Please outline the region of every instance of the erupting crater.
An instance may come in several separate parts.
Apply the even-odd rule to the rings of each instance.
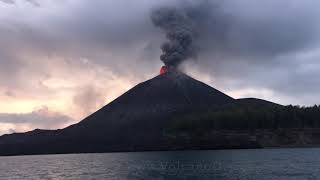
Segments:
[[[163,74],[167,73],[169,70],[167,66],[162,66],[160,70],[160,75]]]

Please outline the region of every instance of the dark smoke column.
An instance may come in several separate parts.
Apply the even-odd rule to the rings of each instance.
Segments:
[[[192,20],[183,9],[180,9],[172,7],[164,7],[154,10],[152,13],[151,18],[154,25],[161,28],[166,34],[168,41],[163,44],[161,48],[163,52],[160,58],[164,63],[167,66],[171,68],[175,68],[183,61],[187,59],[196,57],[196,51],[194,45],[194,39],[195,35],[194,26]]]

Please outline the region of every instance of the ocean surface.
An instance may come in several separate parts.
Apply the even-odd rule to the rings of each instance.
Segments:
[[[126,153],[83,154],[55,155],[24,156],[0,157],[0,179],[8,180],[13,179],[96,179],[119,180],[125,179],[142,180],[161,180],[165,179],[198,180],[215,179],[226,180],[320,180],[320,149],[316,148],[308,149],[268,149],[246,150],[227,150],[205,151],[188,151],[166,152],[148,152]]]

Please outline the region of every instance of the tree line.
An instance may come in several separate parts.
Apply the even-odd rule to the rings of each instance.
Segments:
[[[188,113],[176,117],[171,121],[169,129],[182,131],[197,130],[203,131],[218,130],[244,130],[267,129],[301,128],[320,128],[320,106],[306,107],[294,106],[290,105],[286,106],[275,105],[263,106],[239,106],[235,105],[235,106],[214,109],[203,112],[198,112]]]

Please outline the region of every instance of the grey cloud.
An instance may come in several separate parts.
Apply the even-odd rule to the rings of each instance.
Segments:
[[[11,131],[17,132],[21,131],[18,127],[23,125],[27,126],[30,130],[38,128],[43,129],[55,129],[62,128],[68,125],[74,121],[74,120],[69,117],[59,113],[51,111],[46,107],[41,107],[43,108],[34,111],[30,113],[13,114],[11,113],[0,113],[0,123],[3,123],[17,125],[17,129],[11,129]]]
[[[39,7],[41,6],[39,2],[36,0],[25,0],[34,6]]]
[[[264,60],[276,56],[302,50],[313,46],[319,42],[319,23],[317,10],[314,3],[312,7],[309,3],[294,1],[298,4],[292,7],[290,1],[272,1],[268,3],[274,6],[265,6],[265,3],[246,0],[240,2],[248,5],[243,7],[242,3],[230,0],[225,2],[202,1],[197,6],[193,8],[193,13],[198,20],[197,28],[199,28],[199,46],[203,53],[215,54],[216,53],[229,58],[233,57],[238,59],[245,58],[255,59],[254,61]],[[283,5],[283,8],[274,8],[278,5]]]
[[[33,5],[33,6],[40,7],[40,3],[36,0],[24,0],[27,2]],[[0,2],[2,2],[8,4],[16,4],[16,1],[12,0],[0,0]]]
[[[98,109],[105,101],[105,98],[102,93],[97,87],[88,85],[88,86],[78,88],[80,89],[78,93],[73,97],[73,102],[76,108],[77,108],[80,110],[79,112],[85,115],[92,113]]]
[[[8,4],[14,4],[16,3],[12,0],[0,0],[0,2],[1,2]]]
[[[3,52],[3,50],[0,50],[0,88],[1,86],[8,87],[14,87],[18,82],[19,81],[17,77],[19,76],[19,72],[22,67],[23,62],[19,61],[14,55],[7,52]]]

